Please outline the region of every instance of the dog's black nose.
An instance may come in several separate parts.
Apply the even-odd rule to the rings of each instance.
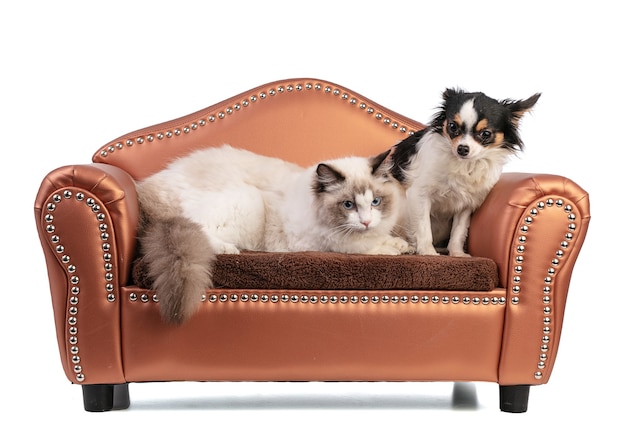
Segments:
[[[470,149],[468,145],[462,144],[457,146],[457,154],[460,156],[464,157],[468,155],[470,151]]]

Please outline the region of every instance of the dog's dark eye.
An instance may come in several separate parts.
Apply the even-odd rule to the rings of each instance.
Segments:
[[[492,137],[492,132],[488,130],[484,130],[479,133],[479,136],[482,142],[485,143],[489,141]]]
[[[455,137],[453,136],[457,136],[460,134],[460,130],[458,125],[456,122],[452,121],[451,120],[448,124],[448,132],[450,136]]]

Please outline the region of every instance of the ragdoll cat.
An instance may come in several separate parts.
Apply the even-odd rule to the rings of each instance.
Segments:
[[[347,253],[396,255],[413,252],[409,244],[394,232],[403,225],[405,195],[403,187],[390,173],[389,150],[375,157],[349,157],[327,161],[305,168],[280,160],[224,145],[216,148],[206,148],[174,161],[168,167],[136,184],[142,213],[139,234],[140,247],[152,287],[157,292],[162,318],[167,322],[177,324],[184,322],[195,312],[205,290],[211,287],[212,268],[217,254],[236,254],[243,250],[276,252],[297,251],[327,251]]]

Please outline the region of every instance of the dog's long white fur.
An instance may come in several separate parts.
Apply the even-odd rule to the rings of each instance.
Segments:
[[[440,134],[432,131],[426,133],[419,143],[419,152],[414,155],[406,170],[409,184],[407,191],[409,214],[409,236],[416,245],[417,253],[423,255],[438,255],[434,245],[446,240],[449,235],[448,251],[451,256],[467,256],[464,249],[472,212],[481,204],[502,173],[503,166],[511,155],[511,151],[503,148],[484,148],[468,135],[463,142],[470,147],[470,155],[485,153],[480,159],[470,158],[461,158],[457,156],[449,140]]]

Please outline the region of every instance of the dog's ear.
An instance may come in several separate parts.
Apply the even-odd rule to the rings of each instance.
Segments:
[[[532,109],[537,102],[541,95],[541,93],[537,93],[525,100],[515,100],[517,101],[507,100],[503,101],[502,104],[509,108],[510,112],[511,112],[514,124],[518,124],[523,115]]]
[[[433,116],[429,124],[435,131],[441,133],[447,116],[446,111],[446,107],[450,104],[450,100],[456,99],[460,95],[465,92],[458,88],[446,88],[442,93],[442,102],[437,111]]]
[[[462,89],[456,88],[446,88],[442,94],[443,101],[444,100],[445,101],[464,92]]]

